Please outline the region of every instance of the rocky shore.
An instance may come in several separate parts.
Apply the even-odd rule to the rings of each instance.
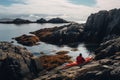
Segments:
[[[44,55],[40,57],[36,57],[32,55],[29,51],[22,47],[18,46],[14,46],[13,44],[6,42],[0,42],[0,79],[3,80],[42,80],[82,80],[80,79],[85,80],[119,80],[120,78],[120,46],[119,41],[120,43],[120,38],[118,38],[116,39],[110,40],[103,43],[100,46],[95,52],[96,56],[95,56],[94,60],[89,63],[85,64],[81,69],[79,66],[70,67],[72,68],[63,69],[63,65],[62,67],[61,65],[67,62],[70,62],[70,57],[66,55],[67,51],[58,52],[58,57],[57,55],[53,56],[46,56]]]
[[[87,21],[86,24],[82,25],[82,26],[78,24],[73,24],[67,25],[67,27],[65,28],[66,25],[61,27],[60,26],[58,30],[56,27],[54,32],[54,28],[46,30],[48,33],[51,29],[52,30],[51,33],[46,36],[46,37],[44,35],[43,40],[41,38],[42,34],[39,35],[39,31],[40,33],[45,30],[43,30],[39,30],[32,33],[40,37],[41,39],[41,40],[47,42],[55,44],[57,43],[61,43],[66,44],[66,41],[68,41],[67,44],[72,42],[72,38],[74,40],[73,42],[82,41],[89,43],[96,43],[100,44],[100,47],[97,48],[94,53],[96,55],[94,59],[91,63],[85,65],[81,68],[77,67],[68,68],[68,69],[61,70],[60,67],[53,70],[49,72],[43,73],[45,74],[40,74],[39,78],[35,79],[36,80],[119,80],[120,78],[120,43],[120,27],[119,29],[120,23],[120,9],[112,9],[114,10],[106,11],[101,11],[97,13],[93,14],[92,14],[89,16]],[[74,35],[71,37],[70,33],[71,34]],[[67,37],[66,39],[63,37]],[[61,33],[62,35],[65,35],[61,36]],[[54,39],[54,41],[51,40]],[[48,36],[48,39],[45,38],[47,38]]]
[[[107,41],[101,44],[101,45],[95,52],[96,56],[95,56],[94,60],[89,63],[86,64],[81,68],[78,66],[71,67],[66,69],[61,69],[64,67],[62,66],[58,67],[50,71],[42,72],[40,73],[38,78],[34,79],[35,80],[119,80],[120,78],[120,43],[119,45],[120,41],[120,38],[116,39],[115,39],[108,41]]]
[[[5,42],[0,42],[0,79],[5,80],[33,80],[31,79],[38,80],[120,80],[120,27],[120,9],[112,9],[114,10],[106,11],[101,11],[97,13],[93,14],[89,16],[87,21],[86,24],[81,24],[73,23],[59,27],[49,28],[42,29],[31,33],[38,37],[40,41],[59,45],[63,44],[67,44],[79,42],[95,43],[99,43],[99,47],[94,51],[95,56],[93,60],[93,61],[82,66],[82,68],[76,66],[70,68],[64,69],[63,70],[63,66],[60,66],[64,63],[69,62],[70,57],[63,54],[64,53],[60,53],[56,56],[42,56],[41,58],[35,57],[27,50],[24,48],[17,46],[12,45],[11,43]],[[50,63],[54,65],[51,67]],[[25,38],[27,42],[26,37],[28,37],[27,35]],[[43,72],[42,69],[45,68]]]
[[[120,21],[120,9],[112,9],[114,10],[106,11],[99,11],[98,13],[92,14],[88,17],[87,22],[84,24],[72,23],[67,25],[61,26],[57,28],[58,27],[51,28],[47,28],[33,32],[30,33],[37,35],[35,36],[38,36],[41,41],[50,43],[55,44],[66,44],[78,42],[84,42],[93,43],[97,43],[101,44],[100,43],[111,39],[118,38],[120,35],[120,27],[119,29]]]
[[[33,79],[38,77],[40,72],[43,71],[47,71],[59,66],[60,66],[65,63],[68,62],[66,63],[70,62],[71,57],[65,54],[69,53],[66,51],[62,51],[55,54],[57,55],[44,55],[40,57],[37,57],[35,56],[25,48],[24,47],[16,46],[11,43],[7,42],[0,42],[0,80],[33,80]]]

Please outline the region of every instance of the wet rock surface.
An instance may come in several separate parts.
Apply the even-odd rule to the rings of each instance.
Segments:
[[[40,63],[38,63],[39,61],[39,59],[34,57],[27,49],[19,46],[15,46],[8,42],[0,42],[0,80],[31,80],[36,77],[38,72],[42,69],[42,67]]]
[[[39,38],[37,36],[31,35],[21,35],[23,36],[16,37],[15,40],[19,43],[26,46],[30,46],[37,45],[39,41]]]

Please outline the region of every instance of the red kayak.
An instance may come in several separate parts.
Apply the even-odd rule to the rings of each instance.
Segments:
[[[81,64],[79,64],[75,61],[76,62],[69,63],[65,66],[68,67],[77,66]],[[94,58],[92,57],[88,57],[86,58],[85,59],[85,63],[91,62],[90,61]]]

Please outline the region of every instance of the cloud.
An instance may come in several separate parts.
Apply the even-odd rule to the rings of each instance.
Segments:
[[[25,3],[23,4],[21,4],[15,3],[9,6],[4,6],[0,5],[0,13],[3,14],[27,14],[32,15],[28,17],[32,17],[36,16],[33,14],[44,14],[48,15],[49,19],[51,17],[60,17],[71,20],[86,20],[88,16],[92,13],[99,11],[97,10],[105,9],[110,10],[108,9],[116,8],[120,8],[120,4],[119,6],[120,1],[118,0],[96,0],[96,5],[94,6],[78,5],[72,3],[68,0],[21,0]],[[38,17],[39,16],[35,17],[38,18]]]
[[[96,8],[97,7],[100,9],[105,9],[109,10],[115,8],[120,8],[120,0],[97,0]]]

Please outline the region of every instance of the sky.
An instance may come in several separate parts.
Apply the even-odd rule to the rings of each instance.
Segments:
[[[74,21],[86,21],[88,16],[92,13],[95,13],[101,10],[108,10],[116,8],[120,8],[120,0],[0,0],[0,18],[15,18],[17,17],[31,19],[38,19],[42,17],[44,18],[48,18],[59,17],[69,20]]]

